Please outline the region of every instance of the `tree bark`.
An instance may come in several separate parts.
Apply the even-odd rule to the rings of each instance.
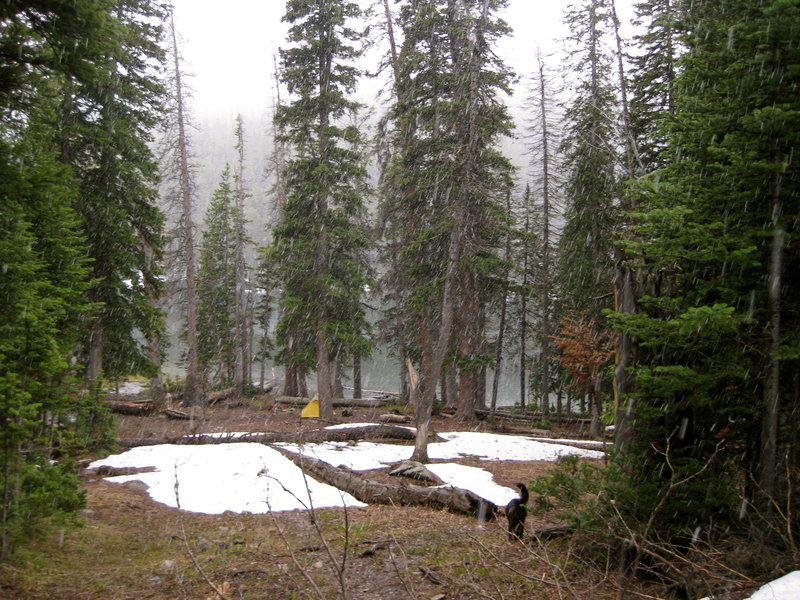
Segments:
[[[777,174],[774,187],[772,215],[773,237],[769,268],[768,291],[769,333],[769,359],[767,377],[764,389],[764,412],[762,420],[761,443],[761,450],[759,458],[759,483],[767,497],[774,498],[776,493],[777,446],[778,440],[780,397],[780,361],[779,354],[781,342],[781,293],[785,232],[782,223],[783,204],[781,194],[781,175]]]
[[[87,366],[84,379],[86,389],[91,390],[92,386],[99,378],[102,371],[103,335],[104,331],[102,317],[98,315],[92,321],[89,342],[88,357]]]
[[[353,398],[358,399],[362,398],[362,378],[361,355],[359,351],[355,351],[353,359],[354,360],[353,367]]]
[[[197,325],[196,291],[191,189],[188,159],[188,146],[185,128],[186,121],[180,63],[173,13],[170,11],[170,20],[175,73],[175,87],[177,110],[177,121],[179,137],[178,144],[180,167],[180,188],[182,199],[184,234],[183,247],[186,264],[185,269],[187,303],[186,358],[186,374],[184,386],[184,396],[194,416],[201,417],[203,400],[198,384]]]
[[[498,512],[497,506],[467,490],[449,487],[426,487],[409,484],[388,484],[370,480],[349,469],[334,467],[320,460],[299,454],[284,451],[283,454],[297,465],[305,472],[318,479],[350,494],[360,501],[373,504],[406,505],[423,505],[446,509],[453,512],[471,515],[487,521],[495,518]]]
[[[495,352],[495,359],[490,406],[490,410],[492,415],[496,409],[497,399],[502,362],[503,341],[505,329],[508,289],[509,269],[511,258],[511,233],[509,228],[506,233],[505,255],[504,258],[507,267],[504,273],[504,284],[503,282],[501,309]],[[511,188],[509,184],[506,194],[506,208],[507,214],[511,215]]]
[[[380,441],[391,440],[403,442],[409,442],[414,439],[414,432],[404,427],[399,427],[391,425],[376,425],[364,427],[341,429],[321,429],[297,433],[267,432],[255,432],[236,436],[223,434],[218,436],[205,435],[179,436],[166,436],[159,438],[123,438],[118,441],[121,447],[127,448],[165,444],[188,445],[210,445],[228,443],[255,443],[270,444],[283,443],[304,444],[343,441]]]
[[[542,269],[541,302],[541,361],[540,398],[543,414],[549,414],[550,368],[551,355],[550,350],[550,231],[549,220],[550,206],[549,131],[547,118],[545,68],[541,53],[537,51],[537,57],[539,70],[540,98],[540,114],[542,130],[543,203],[542,208]]]

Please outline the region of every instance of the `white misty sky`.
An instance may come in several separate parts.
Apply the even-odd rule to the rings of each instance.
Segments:
[[[272,102],[273,76],[273,55],[284,42],[286,27],[281,21],[286,4],[280,0],[174,0],[176,27],[182,41],[180,49],[186,71],[193,76],[188,82],[194,91],[192,106],[194,114],[200,117],[211,115],[259,114],[269,110]],[[510,0],[508,9],[500,15],[515,29],[513,35],[503,41],[498,53],[515,72],[524,79],[533,72],[537,46],[546,54],[560,49],[559,41],[566,33],[562,23],[562,13],[568,2],[557,0]],[[617,9],[622,23],[623,35],[628,35],[632,0],[617,0]],[[364,84],[365,95],[360,101],[370,104],[380,83],[369,81]],[[375,4],[377,0],[358,0],[362,7]],[[513,104],[521,103],[521,98],[514,98]]]

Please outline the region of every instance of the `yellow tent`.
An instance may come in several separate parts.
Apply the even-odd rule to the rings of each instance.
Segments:
[[[316,394],[313,399],[302,409],[301,414],[301,418],[319,418],[319,403]]]

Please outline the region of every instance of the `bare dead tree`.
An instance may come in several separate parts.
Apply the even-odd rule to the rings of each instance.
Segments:
[[[179,173],[179,185],[182,202],[183,240],[183,252],[185,264],[187,318],[186,333],[186,374],[184,388],[184,399],[191,408],[193,418],[202,418],[203,406],[203,399],[199,389],[198,377],[196,274],[194,252],[191,185],[190,178],[183,85],[181,74],[180,56],[178,50],[177,36],[174,23],[174,13],[170,10],[170,21],[174,67],[174,89],[177,114]]]

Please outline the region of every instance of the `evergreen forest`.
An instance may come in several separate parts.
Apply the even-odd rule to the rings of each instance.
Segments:
[[[586,418],[590,437],[610,439],[601,475],[565,471],[535,486],[541,499],[591,492],[591,500],[570,505],[570,530],[583,537],[585,561],[601,546],[624,591],[627,578],[652,577],[679,588],[693,578],[765,580],[800,567],[800,164],[793,154],[800,141],[800,0],[634,0],[634,35],[623,36],[615,0],[574,0],[562,11],[569,35],[558,65],[549,56],[530,56],[530,73],[513,73],[496,49],[513,27],[500,17],[509,0],[286,0],[283,21],[289,31],[276,56],[262,57],[276,76],[262,180],[247,179],[248,133],[241,117],[230,123],[231,157],[204,198],[195,177],[203,149],[194,145],[190,85],[181,61],[179,23],[168,0],[5,0],[0,9],[0,563],[40,532],[69,521],[86,505],[74,461],[116,450],[116,427],[103,391],[133,375],[149,381],[157,405],[179,392],[188,415],[200,422],[212,392],[231,387],[239,396],[257,393],[276,372],[282,396],[318,399],[321,419],[333,420],[333,399],[362,396],[362,371],[374,355],[388,356],[400,401],[411,406],[417,433],[408,457],[427,464],[431,418],[445,411],[469,426],[506,408],[544,424],[574,417]],[[368,74],[363,55],[379,49],[383,100],[366,107],[359,92]],[[723,570],[721,557],[745,547],[758,556],[744,573]],[[528,169],[518,170],[505,150],[513,135],[526,139]],[[501,397],[499,374],[513,373],[514,397]],[[525,94],[524,119],[509,110],[511,94]],[[168,376],[169,355],[182,375]]]

